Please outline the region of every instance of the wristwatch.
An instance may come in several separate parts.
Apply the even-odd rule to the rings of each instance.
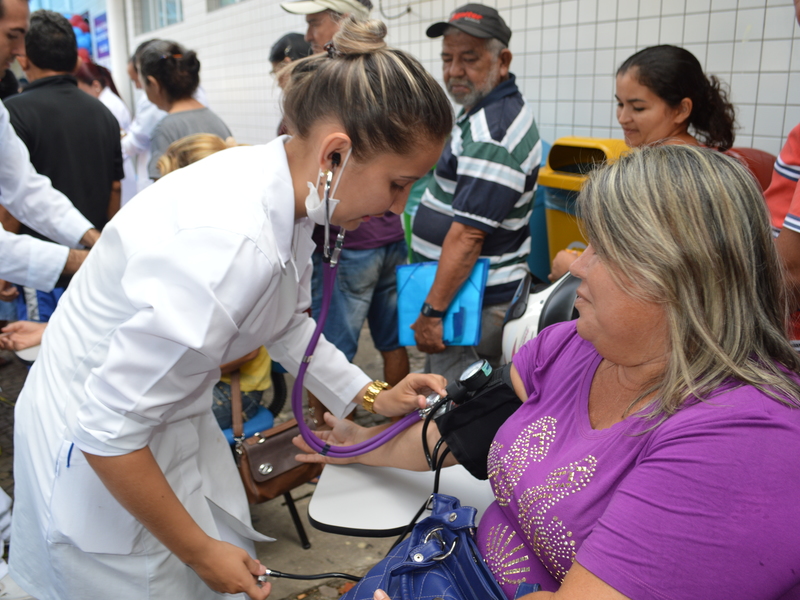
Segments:
[[[420,312],[423,316],[435,318],[441,318],[445,316],[446,311],[440,311],[433,308],[430,304],[426,302],[423,305]]]
[[[385,382],[376,380],[368,385],[366,392],[363,397],[363,401],[362,405],[364,409],[373,414],[375,414],[374,403],[377,396],[381,391],[391,389],[392,386]]]

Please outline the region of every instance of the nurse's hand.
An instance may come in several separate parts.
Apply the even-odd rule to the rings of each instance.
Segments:
[[[445,388],[447,382],[445,378],[439,375],[429,374],[412,373],[403,378],[393,389],[381,391],[375,398],[373,408],[377,414],[389,417],[403,416],[417,409],[425,407],[425,398],[434,392],[442,396],[446,395]],[[366,387],[359,397],[359,401],[366,391]]]
[[[252,558],[242,548],[209,537],[207,543],[197,554],[197,559],[187,563],[213,591],[230,594],[244,593],[254,600],[263,600],[268,597],[271,589],[271,583],[266,583],[260,588],[255,579],[266,572],[266,568],[258,561]]]

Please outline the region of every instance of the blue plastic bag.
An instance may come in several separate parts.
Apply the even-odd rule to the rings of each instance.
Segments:
[[[443,317],[443,341],[445,345],[456,346],[476,346],[481,339],[481,312],[490,263],[488,258],[479,258],[471,273],[454,298]],[[399,343],[403,346],[416,346],[414,331],[409,328],[416,320],[435,279],[438,262],[424,262],[396,267],[397,280],[399,336]]]

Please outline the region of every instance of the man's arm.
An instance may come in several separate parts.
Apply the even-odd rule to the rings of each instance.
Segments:
[[[100,232],[96,229],[92,228],[87,230],[83,236],[80,240],[80,244],[87,248],[92,248],[100,238]]]
[[[425,301],[436,310],[445,311],[462,285],[467,279],[480,255],[485,237],[487,233],[477,228],[454,221],[451,226],[443,243],[435,280]],[[412,327],[419,350],[428,353],[444,352],[445,346],[442,340],[442,319],[420,315]]]
[[[121,208],[121,181],[113,181],[108,208],[108,219],[110,220]]]
[[[61,272],[62,275],[70,275],[75,273],[87,256],[87,251],[76,249],[70,249],[67,255],[66,261]],[[10,214],[6,208],[0,205],[0,225],[6,232],[17,234],[21,231],[21,223],[14,216]],[[80,240],[80,244],[88,248],[92,248],[101,235],[98,230],[93,228],[88,230]]]
[[[21,222],[14,217],[4,206],[0,205],[0,226],[8,232],[18,234],[21,229]],[[99,239],[100,233],[97,229],[91,228],[84,233],[79,242],[83,246],[90,249]],[[79,251],[75,251],[74,256],[85,256],[85,252]],[[76,271],[66,271],[62,274],[71,274]],[[113,199],[113,191],[112,196]]]
[[[69,249],[66,261],[62,270],[62,275],[70,275],[75,274],[88,256],[88,250],[76,249]]]
[[[21,228],[21,224],[19,220],[12,216],[4,206],[0,206],[0,225],[7,231],[11,233],[20,233]]]

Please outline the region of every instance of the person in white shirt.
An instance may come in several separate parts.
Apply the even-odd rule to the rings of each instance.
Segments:
[[[142,88],[138,73],[138,64],[141,54],[148,44],[155,40],[151,39],[139,44],[128,63],[128,75],[135,87],[136,91],[134,117],[122,140],[122,148],[123,156],[129,158],[134,162],[137,185],[137,191],[141,191],[150,185],[153,181],[149,178],[147,167],[150,160],[150,142],[153,131],[167,113],[156,106],[148,99]]]
[[[79,249],[81,245],[91,247],[100,235],[89,221],[78,212],[67,198],[52,187],[49,179],[38,174],[30,163],[28,151],[11,126],[8,112],[4,105],[0,104],[0,203],[13,216],[35,230],[58,243],[49,243],[27,236],[18,236],[0,228],[0,279],[13,283],[47,291],[52,290],[60,274],[73,274],[86,257],[86,251]],[[0,68],[6,69],[17,55],[24,55],[24,38],[28,25],[28,4],[21,0],[4,0],[0,20]]]
[[[150,101],[143,89],[139,77],[139,62],[143,51],[150,43],[158,40],[152,39],[141,43],[136,49],[128,63],[128,74],[136,89],[135,111],[133,120],[122,140],[122,148],[123,156],[131,159],[134,163],[138,192],[153,184],[147,169],[151,157],[150,148],[152,135],[156,127],[167,114]],[[202,86],[198,86],[193,97],[205,107],[209,107],[207,96]]]
[[[18,399],[15,417],[15,512],[12,522],[11,574],[21,587],[40,600],[80,600],[112,596],[117,600],[220,600],[224,592],[266,599],[270,585],[259,588],[255,578],[266,571],[254,558],[253,539],[265,539],[251,528],[247,500],[229,448],[212,414],[211,390],[219,377],[219,366],[262,345],[290,372],[297,373],[316,323],[305,313],[309,305],[313,225],[327,220],[350,231],[374,215],[403,211],[412,184],[429,171],[441,152],[452,125],[452,108],[443,90],[418,61],[402,51],[385,47],[383,22],[345,22],[330,52],[289,64],[283,110],[296,137],[280,137],[264,146],[230,148],[168,175],[145,190],[107,225],[98,245],[74,279],[45,331],[39,356]],[[361,403],[388,417],[413,411],[426,392],[443,393],[444,379],[436,375],[412,374],[391,390],[373,381],[322,337],[311,360],[305,384],[337,417],[347,414]],[[320,202],[328,186],[331,202]]]
[[[8,111],[0,102],[0,204],[14,217],[57,243],[46,242],[26,235],[19,235],[0,229],[0,296],[11,299],[16,292],[13,283],[51,292],[61,274],[74,274],[86,258],[87,251],[76,248],[81,245],[91,247],[99,237],[99,233],[63,194],[53,188],[49,179],[38,174],[30,163],[28,150],[11,126]],[[24,55],[24,37],[28,28],[29,7],[26,0],[0,0],[0,72],[5,73],[16,56]],[[7,564],[0,557],[0,598],[7,600],[21,600],[30,598],[7,574]],[[3,543],[9,539],[7,522],[10,518],[11,500],[4,490],[0,489],[0,539]]]

